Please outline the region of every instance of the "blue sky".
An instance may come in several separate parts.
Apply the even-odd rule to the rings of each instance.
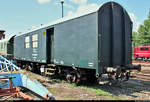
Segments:
[[[0,13],[1,11],[0,18],[0,29],[6,30],[6,34],[17,34],[20,32],[24,32],[28,30],[39,26],[42,24],[46,24],[50,22],[54,21],[60,18],[61,18],[61,7],[60,0],[1,0],[0,3]],[[138,28],[140,24],[142,24],[145,19],[147,19],[148,13],[150,9],[150,0],[64,0],[65,4],[64,11],[64,16],[66,16],[77,13],[81,13],[85,11],[88,8],[92,8],[94,7],[102,4],[109,1],[113,1],[117,2],[123,6],[126,9],[130,16],[134,24],[134,30],[135,32]]]

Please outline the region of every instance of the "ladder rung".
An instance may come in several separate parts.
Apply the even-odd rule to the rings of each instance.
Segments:
[[[46,71],[55,71],[57,69],[47,68]]]
[[[44,73],[47,75],[54,75],[56,73]]]
[[[57,65],[51,64],[46,65],[50,67],[55,67]]]

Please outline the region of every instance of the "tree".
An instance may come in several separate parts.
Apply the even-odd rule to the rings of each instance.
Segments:
[[[148,19],[144,20],[144,24],[142,25],[140,25],[140,26],[137,33],[135,32],[133,32],[133,40],[136,40],[137,45],[142,45],[148,43],[150,43],[150,10],[149,12]]]
[[[138,42],[140,42],[138,33],[137,32],[133,32],[132,34],[132,38],[134,46],[137,46],[141,44]]]

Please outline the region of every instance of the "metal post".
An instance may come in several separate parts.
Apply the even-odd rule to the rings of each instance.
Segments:
[[[62,8],[62,19],[64,15],[64,13],[63,8],[64,0],[61,0]]]

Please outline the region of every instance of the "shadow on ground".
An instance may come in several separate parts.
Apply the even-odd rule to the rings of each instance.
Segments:
[[[138,79],[134,80],[136,79],[131,79],[128,81],[124,82],[118,86],[117,84],[117,86],[113,85],[112,86],[108,85],[101,85],[94,83],[87,83],[81,84],[78,86],[74,86],[78,88],[79,87],[83,87],[96,90],[100,90],[99,89],[103,91],[104,92],[111,94],[113,96],[121,97],[120,96],[120,95],[123,96],[121,95],[125,96],[129,96],[130,98],[128,99],[137,99],[135,98],[139,99],[139,96],[133,94],[136,93],[142,93],[146,91],[147,93],[148,91],[150,95],[150,81],[136,80]],[[66,83],[66,80],[65,79],[61,77],[59,77],[55,78],[57,77],[53,78],[52,77],[53,81],[49,83],[51,83],[51,84],[55,83],[59,83],[63,82]],[[103,96],[105,96],[109,95],[107,94],[105,95]]]
[[[143,93],[144,91],[148,92],[146,91],[150,92],[150,86],[149,88],[150,84],[150,81],[146,81],[140,80],[131,79],[128,81],[124,82],[118,86],[112,85],[114,86],[106,85],[91,84],[83,85],[89,88],[92,88],[97,90],[100,89],[113,95],[116,96],[124,95],[132,97],[133,99],[139,97],[135,95],[132,94],[137,93]]]

